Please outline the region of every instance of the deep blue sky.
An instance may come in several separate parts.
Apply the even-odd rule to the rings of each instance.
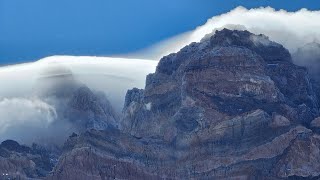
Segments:
[[[207,19],[218,14],[224,13],[240,5],[249,8],[264,6],[270,6],[277,9],[285,9],[289,11],[294,11],[303,8],[307,8],[311,10],[316,10],[320,9],[320,0],[0,0],[0,65],[36,60],[42,57],[59,54],[68,55],[103,55],[122,54],[135,51],[149,46],[155,43],[170,37],[192,29],[205,23]]]

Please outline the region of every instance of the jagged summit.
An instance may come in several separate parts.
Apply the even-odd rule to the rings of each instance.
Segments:
[[[198,59],[205,55],[212,54],[219,55],[217,50],[224,48],[224,52],[228,52],[232,55],[240,51],[229,47],[238,48],[245,48],[257,54],[263,58],[266,63],[270,63],[285,62],[291,63],[292,61],[291,56],[288,50],[281,45],[275,42],[269,40],[267,36],[261,34],[257,35],[253,34],[248,31],[231,30],[227,29],[224,29],[220,31],[217,30],[212,36],[204,38],[200,43],[193,43],[181,49],[178,53],[174,53],[164,57],[161,59],[157,67],[157,71],[161,71],[170,74],[178,68],[181,64],[184,61],[191,58]],[[227,46],[229,49],[226,49]]]
[[[243,31],[224,29],[220,31],[216,31],[214,35],[209,39],[210,44],[212,47],[223,46],[236,46],[245,47],[255,52],[261,56],[267,63],[270,63],[280,61],[285,61],[292,62],[290,52],[277,42],[270,41],[268,37],[262,34],[258,35],[253,34],[248,31]]]

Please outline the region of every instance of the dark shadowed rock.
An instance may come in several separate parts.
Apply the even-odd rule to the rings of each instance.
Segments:
[[[7,149],[7,150],[16,152],[23,153],[23,152],[26,153],[30,152],[32,150],[28,147],[23,145],[21,145],[17,142],[12,140],[5,140],[7,141],[3,141],[1,144],[1,147]]]
[[[31,148],[24,145],[20,145],[20,144],[12,140],[7,140],[2,142],[0,146],[0,179],[38,179],[43,178],[48,175],[48,174],[53,168],[56,162],[55,158],[56,159],[59,154],[52,152],[45,148],[35,144]]]

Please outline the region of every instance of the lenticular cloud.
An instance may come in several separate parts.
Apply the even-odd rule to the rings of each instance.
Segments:
[[[199,42],[206,34],[214,34],[215,30],[225,28],[241,30],[247,30],[256,34],[264,34],[272,40],[284,45],[292,54],[300,47],[308,43],[315,42],[320,43],[320,11],[311,11],[304,9],[294,12],[288,12],[284,10],[280,10],[278,11],[270,7],[253,9],[247,9],[243,7],[237,7],[237,8],[227,13],[217,16],[215,16],[208,20],[206,24],[198,27],[194,30],[175,37],[171,39],[167,40],[141,52],[139,55],[155,59],[157,59],[172,52],[176,52],[192,42]]]
[[[7,139],[13,139],[23,143],[28,143],[45,141],[45,139],[52,139],[59,143],[59,139],[65,139],[72,127],[68,122],[61,120],[56,109],[58,99],[43,98],[41,93],[46,93],[62,83],[64,89],[67,89],[71,82],[78,82],[87,86],[92,90],[105,93],[115,109],[119,112],[121,111],[124,103],[124,98],[127,90],[134,87],[143,88],[147,74],[154,72],[157,62],[146,60],[117,58],[97,57],[51,56],[35,62],[2,67],[0,69],[0,142]],[[67,75],[75,79],[69,82],[65,77],[62,82],[58,82],[56,76]]]

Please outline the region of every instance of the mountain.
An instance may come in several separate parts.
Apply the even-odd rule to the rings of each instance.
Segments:
[[[198,43],[193,43],[183,48],[177,53],[169,55],[161,59],[157,67],[156,72],[147,76],[145,89],[139,89],[135,88],[127,92],[122,118],[119,123],[119,128],[101,131],[97,130],[90,130],[80,135],[71,137],[66,142],[64,146],[64,152],[48,179],[236,179],[272,179],[295,178],[320,178],[320,137],[317,133],[319,127],[319,105],[306,68],[293,64],[290,53],[282,45],[271,41],[265,35],[256,35],[246,31],[241,31],[224,29]]]
[[[270,41],[263,35],[254,35],[246,31],[231,31],[226,29],[218,32],[211,39],[200,43],[194,43],[182,49],[179,53],[170,55],[161,59],[154,74],[148,75],[145,90],[141,90],[142,98],[131,103],[126,101],[125,116],[123,123],[123,129],[134,135],[140,136],[165,136],[165,132],[177,132],[181,130],[189,134],[195,131],[214,127],[215,124],[245,113],[260,109],[270,114],[274,113],[289,118],[293,124],[302,123],[306,125],[318,115],[318,102],[312,89],[306,69],[293,64],[289,52],[280,45]],[[129,91],[128,96],[137,94]],[[170,130],[162,127],[176,127]],[[144,105],[149,105],[151,109],[147,109]],[[127,97],[128,101],[133,98]],[[186,127],[184,130],[179,127]]]
[[[20,159],[12,167],[18,171],[6,171],[10,177],[29,178],[43,178],[51,180],[70,179],[84,180],[93,179],[284,179],[320,179],[320,123],[319,106],[314,81],[310,80],[307,68],[294,64],[289,51],[279,44],[271,41],[265,35],[256,35],[246,31],[222,29],[210,36],[206,36],[201,42],[188,45],[178,52],[164,57],[160,60],[155,72],[147,76],[145,89],[134,88],[127,91],[122,116],[115,114],[111,105],[103,94],[95,92],[72,79],[72,73],[64,69],[53,78],[55,86],[42,96],[48,102],[55,104],[61,122],[66,119],[77,131],[68,138],[58,153],[46,150],[50,155],[55,154],[60,156],[57,161],[48,162],[51,172],[46,169],[44,175],[38,175],[36,169],[43,169],[42,164],[33,161],[29,148],[13,142],[5,143],[5,152],[14,152],[14,156],[1,153],[0,168],[14,157]],[[66,78],[68,83],[59,80]],[[26,149],[26,153],[19,152]]]

